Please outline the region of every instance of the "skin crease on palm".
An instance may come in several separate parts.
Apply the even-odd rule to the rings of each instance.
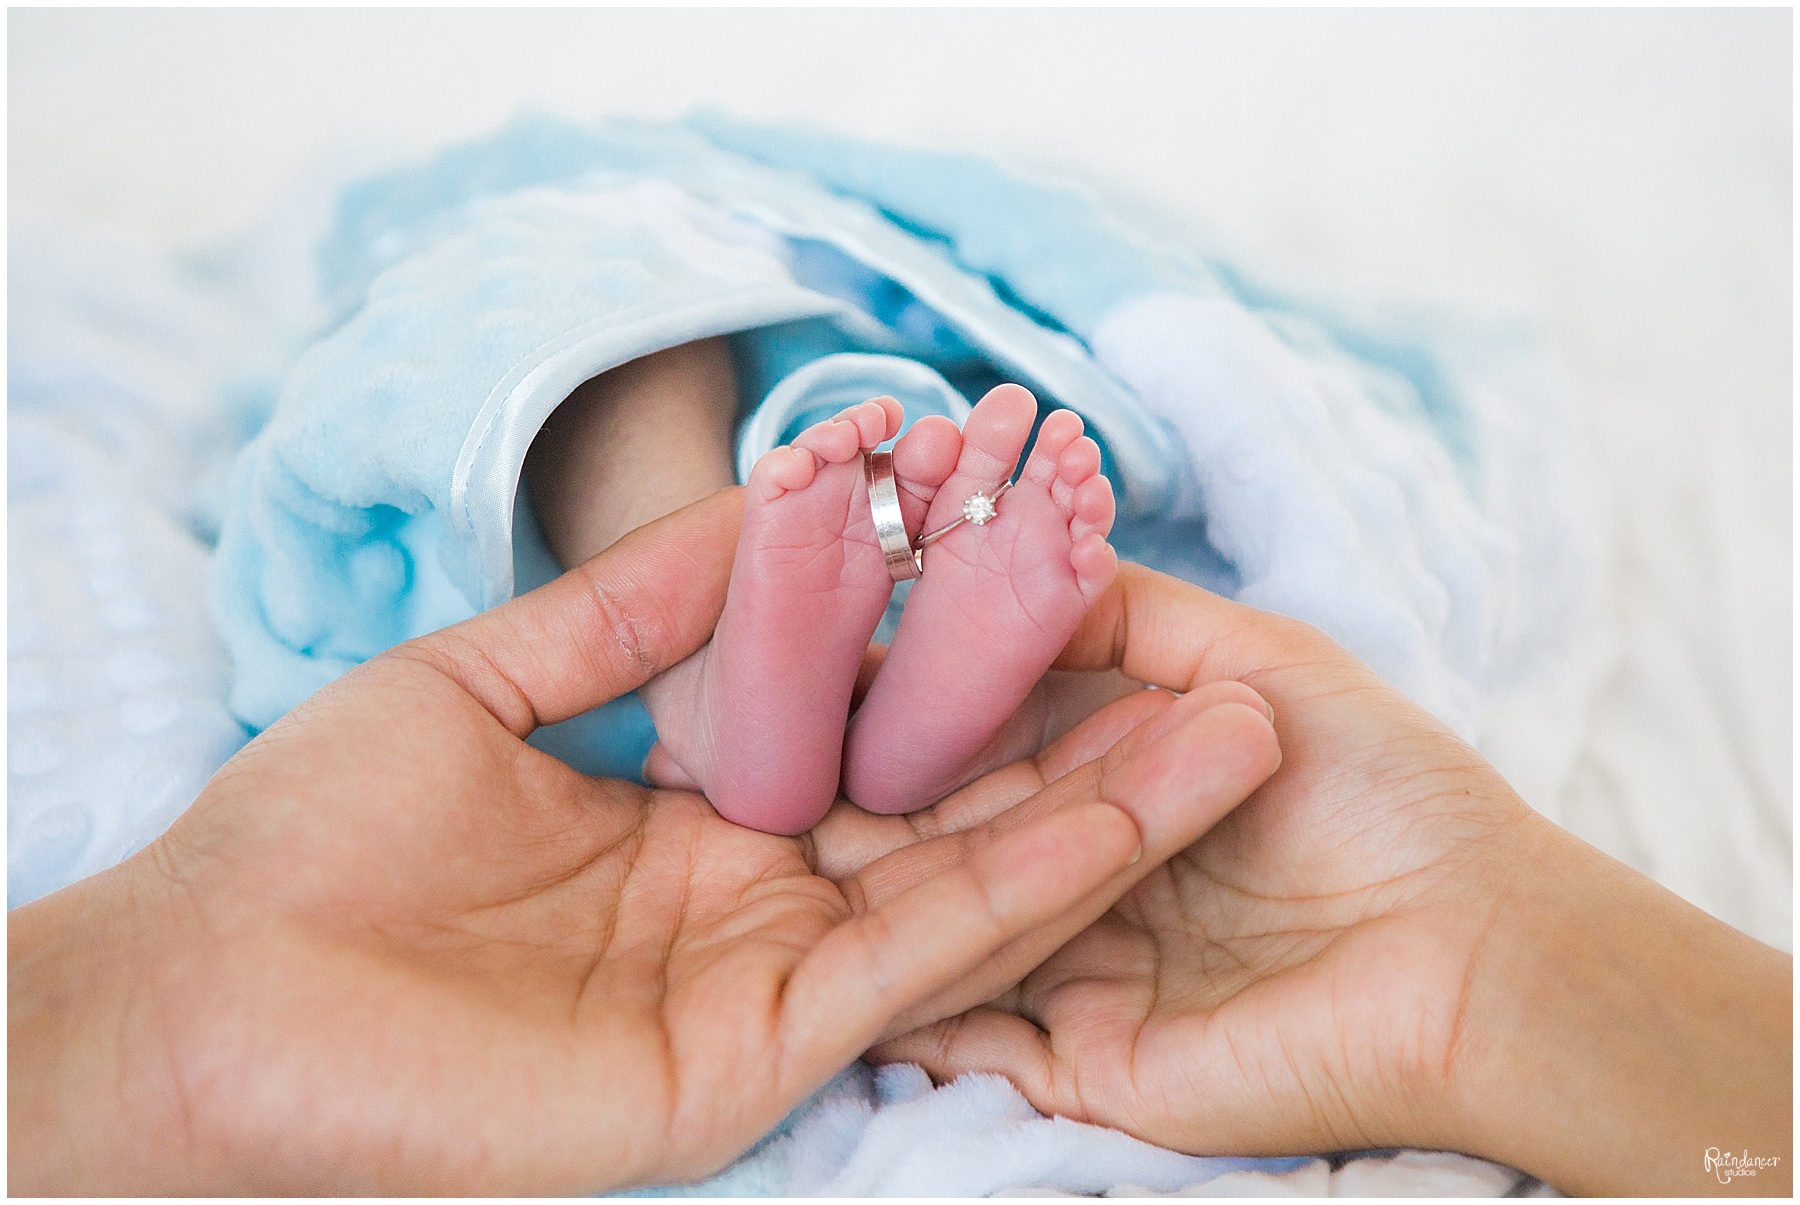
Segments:
[[[297,708],[232,759],[167,835],[122,865],[11,913],[9,949],[9,1124],[11,1189],[23,1192],[565,1192],[696,1179],[720,1168],[869,1045],[989,999],[1100,915],[1153,865],[1188,844],[1271,772],[1280,757],[1262,700],[1236,684],[1169,704],[1145,692],[1093,717],[1043,754],[970,785],[958,797],[984,820],[933,836],[846,807],[806,839],[765,835],[722,820],[700,796],[585,777],[521,742],[533,727],[588,710],[696,651],[721,610],[743,496],[730,489],[652,525],[541,591],[374,659]]]

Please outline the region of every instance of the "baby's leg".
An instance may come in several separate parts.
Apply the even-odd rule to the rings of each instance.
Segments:
[[[795,834],[815,825],[837,797],[846,720],[860,666],[894,587],[873,528],[861,454],[897,433],[903,416],[898,401],[884,398],[857,405],[761,458],[747,481],[744,520],[723,614],[708,647],[654,681],[646,696],[660,739],[646,772],[656,782],[700,787],[722,816],[768,832]],[[904,520],[916,532],[932,492],[954,465],[961,438],[948,420],[927,417],[895,445],[894,468]]]
[[[723,614],[710,644],[639,691],[657,727],[658,744],[646,771],[656,782],[702,789],[723,816],[766,831],[797,833],[814,825],[836,798],[845,721],[859,666],[893,588],[871,522],[860,454],[896,434],[903,415],[890,397],[855,406],[760,460],[747,484],[744,524]],[[563,564],[572,565],[596,553],[630,530],[731,483],[735,387],[724,342],[713,340],[646,357],[587,383],[552,418],[527,458],[527,481],[545,536]],[[916,531],[932,494],[955,466],[961,436],[947,419],[925,419],[895,446],[894,467],[908,529]]]
[[[849,729],[844,753],[843,784],[849,799],[874,812],[904,812],[933,803],[996,761],[1030,752],[1054,717],[1055,699],[1039,682],[1116,571],[1117,559],[1106,539],[1115,513],[1110,484],[1099,472],[1100,452],[1072,411],[1058,410],[1046,419],[1018,481],[998,502],[996,516],[984,526],[965,523],[925,551],[923,576],[912,592],[893,643]],[[1003,384],[982,398],[965,426],[958,468],[937,494],[924,526],[933,531],[956,518],[970,494],[991,493],[1010,477],[1036,417],[1036,403],[1023,387]]]
[[[526,457],[525,480],[536,515],[552,551],[564,566],[574,566],[605,549],[626,533],[735,483],[733,435],[738,395],[727,341],[714,338],[671,348],[626,364],[584,383],[551,415]]]

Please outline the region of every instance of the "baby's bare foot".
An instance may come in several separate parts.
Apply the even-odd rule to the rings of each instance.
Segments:
[[[819,820],[837,797],[846,718],[860,665],[894,588],[871,522],[861,454],[893,436],[903,421],[899,402],[886,397],[857,405],[761,458],[747,482],[743,525],[724,610],[710,645],[648,686],[643,694],[660,736],[645,773],[653,782],[701,789],[723,816],[749,827],[787,835],[805,831]],[[961,436],[947,419],[921,419],[894,448],[894,467],[908,530],[917,530],[932,495],[956,463]]]
[[[997,502],[997,515],[982,527],[967,522],[925,550],[923,575],[912,591],[891,648],[847,733],[843,770],[845,794],[864,809],[891,814],[932,804],[986,766],[993,746],[1116,572],[1117,558],[1106,539],[1115,514],[1111,485],[1100,473],[1100,451],[1074,412],[1060,409],[1047,417],[1018,482]],[[937,492],[923,526],[931,532],[961,516],[965,500],[978,491],[990,495],[1010,477],[1035,421],[1036,405],[1028,390],[1005,384],[987,394],[966,421],[957,469]]]

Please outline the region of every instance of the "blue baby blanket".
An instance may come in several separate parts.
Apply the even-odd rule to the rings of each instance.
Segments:
[[[1591,588],[1597,556],[1587,476],[1545,356],[1527,328],[1361,311],[1276,293],[1190,246],[1134,231],[1081,189],[1031,180],[980,158],[908,151],[703,115],[675,125],[616,121],[590,130],[541,117],[345,190],[319,254],[319,292],[329,328],[293,364],[269,422],[238,459],[222,526],[212,603],[236,669],[232,709],[258,729],[344,670],[397,642],[490,607],[553,572],[517,487],[526,450],[548,415],[583,380],[648,352],[710,335],[731,335],[745,405],[739,467],[846,401],[886,392],[920,413],[960,414],[988,386],[1010,378],[1085,416],[1119,493],[1121,554],[1322,628],[1471,739],[1493,695],[1556,664]],[[616,707],[544,738],[578,765],[630,772],[650,739],[643,718]]]

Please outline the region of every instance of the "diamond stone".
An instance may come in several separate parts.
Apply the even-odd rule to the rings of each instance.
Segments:
[[[976,493],[964,502],[963,509],[963,517],[969,522],[977,526],[984,525],[995,517],[997,512],[994,499],[980,493]]]

